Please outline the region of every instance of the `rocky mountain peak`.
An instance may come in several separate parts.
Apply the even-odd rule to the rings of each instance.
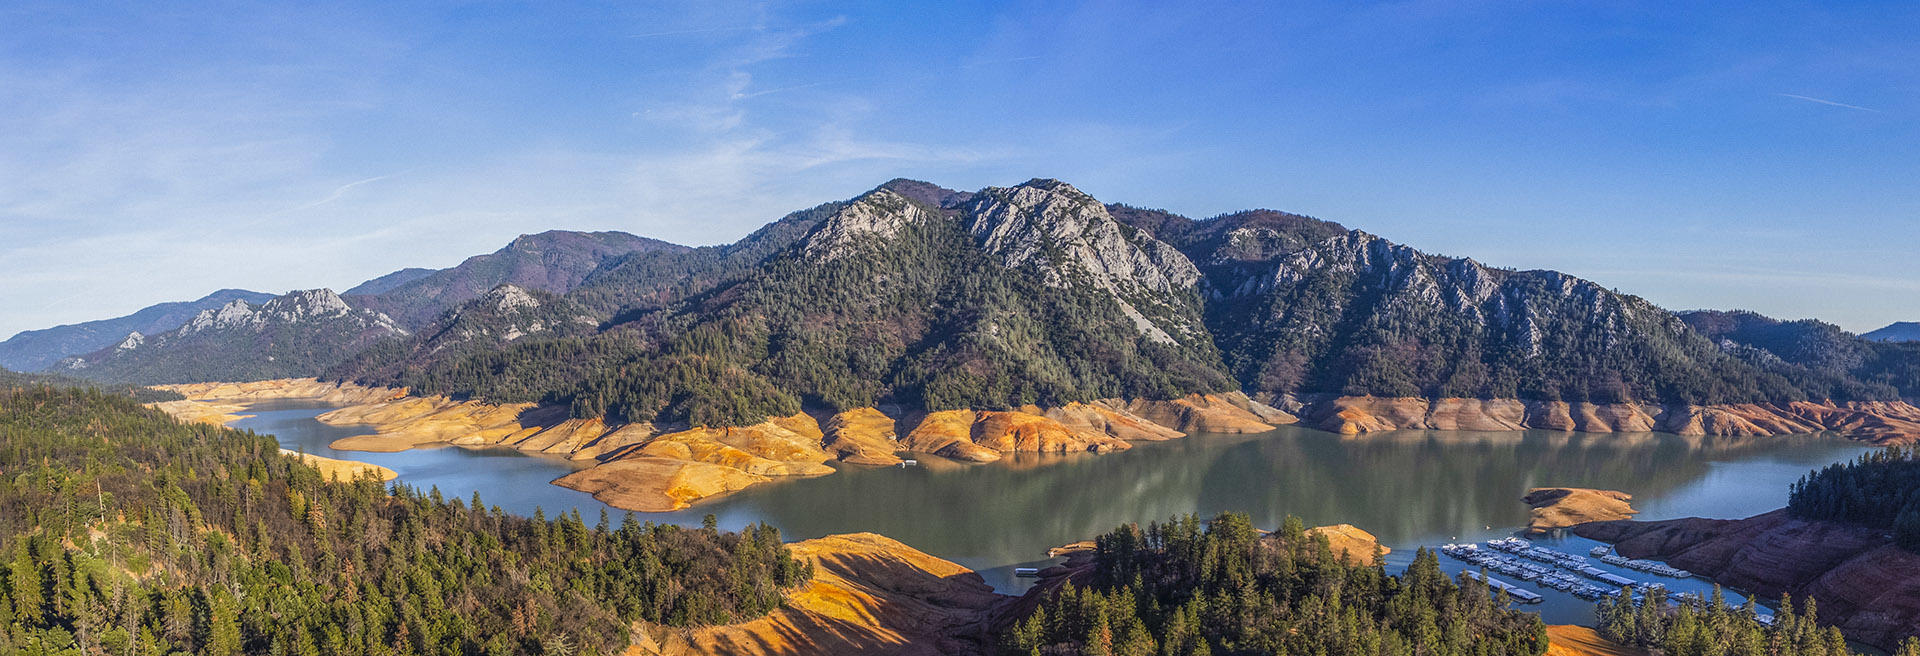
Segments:
[[[354,311],[353,307],[331,289],[297,290],[272,300],[261,306],[261,313],[281,321],[296,321],[313,318],[343,316]]]
[[[502,284],[489,291],[484,297],[485,303],[498,312],[505,313],[520,309],[537,307],[541,304],[539,300],[523,288],[510,284]]]
[[[920,204],[895,191],[883,187],[869,192],[853,200],[823,221],[805,241],[802,251],[809,257],[830,260],[847,255],[860,244],[873,239],[884,239],[897,235],[906,227],[932,218],[931,214]]]
[[[244,300],[236,299],[221,307],[202,311],[179,330],[183,333],[197,332],[210,329],[222,329],[245,325],[257,324],[258,320],[254,308]]]
[[[986,252],[998,257],[1009,268],[1031,267],[1051,286],[1065,288],[1084,283],[1111,293],[1144,334],[1158,341],[1175,341],[1173,334],[1197,334],[1198,326],[1155,323],[1133,299],[1178,297],[1198,284],[1202,277],[1196,266],[1174,247],[1114,219],[1105,205],[1069,184],[1053,179],[1036,179],[1011,188],[988,187],[975,195],[963,208],[970,221],[968,227]]]

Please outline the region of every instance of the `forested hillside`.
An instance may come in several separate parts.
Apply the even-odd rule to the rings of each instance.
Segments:
[[[337,364],[385,338],[408,334],[385,314],[349,303],[328,289],[295,291],[257,305],[238,300],[216,309],[205,310],[174,331],[151,336],[132,335],[117,345],[60,363],[57,370],[63,374],[116,383],[153,384],[212,381],[239,381],[311,376]]]
[[[1052,405],[1111,397],[1168,397],[1237,387],[1220,369],[1200,316],[1195,273],[1181,279],[1177,252],[1144,236],[1129,237],[1091,198],[1058,182],[1041,181],[1021,187],[975,193],[962,208],[930,207],[889,189],[790,218],[731,248],[633,257],[575,292],[585,306],[614,309],[612,298],[655,298],[661,308],[635,302],[615,309],[627,321],[592,337],[523,340],[504,349],[444,359],[408,372],[371,376],[364,360],[334,373],[339,378],[505,400],[568,402],[579,416],[605,416],[617,421],[683,421],[699,424],[744,424],[816,404],[843,409],[891,402],[926,410]],[[691,279],[666,275],[675,263],[693,262]]]
[[[1266,209],[1195,220],[1162,211],[1103,203],[1063,182],[1048,179],[966,193],[911,180],[895,180],[856,198],[795,212],[732,244],[688,249],[618,233],[543,232],[445,271],[395,273],[341,303],[374,318],[346,331],[336,322],[255,331],[256,339],[220,340],[145,337],[85,358],[70,373],[103,380],[165,382],[311,376],[498,402],[568,404],[577,416],[687,424],[748,424],[809,408],[895,407],[908,412],[1049,405],[1116,397],[1156,400],[1237,389],[1282,406],[1345,396],[1509,399],[1690,405],[1892,400],[1920,389],[1920,343],[1870,343],[1822,324],[1704,313],[1681,318],[1646,301],[1555,271],[1514,271],[1424,252],[1334,223]],[[480,298],[506,283],[536,301],[510,313]],[[381,330],[378,308],[400,313]]]
[[[676,626],[732,622],[765,614],[810,573],[783,547],[777,530],[762,526],[738,534],[634,522],[611,526],[604,516],[590,526],[577,513],[552,520],[511,516],[479,499],[443,499],[437,491],[388,490],[376,481],[332,482],[279,450],[272,437],[174,421],[128,400],[94,391],[43,387],[0,389],[0,589],[0,654],[308,654],[617,654],[627,646],[629,623],[642,620]]]
[[[1545,628],[1537,615],[1507,609],[1504,596],[1491,594],[1485,584],[1464,577],[1456,584],[1440,571],[1436,555],[1423,549],[1403,575],[1387,576],[1382,567],[1347,564],[1372,555],[1333,554],[1325,537],[1310,537],[1295,517],[1273,536],[1261,536],[1245,515],[1227,513],[1202,524],[1192,516],[1146,527],[1124,526],[1097,539],[1098,550],[1090,573],[1078,588],[1070,581],[1014,624],[1002,639],[1006,654],[1214,655],[1255,654],[1330,654],[1539,655],[1548,648]]]
[[[598,269],[629,254],[686,251],[686,247],[620,232],[580,232],[556,230],[519,237],[494,253],[475,256],[454,267],[437,271],[401,270],[355,288],[364,295],[349,293],[359,305],[387,314],[411,330],[436,320],[443,312],[475,299],[498,286],[510,284],[524,289],[554,293],[567,293]]]
[[[1207,276],[1207,322],[1232,373],[1254,394],[1272,396],[1320,394],[1531,399],[1604,402],[1631,401],[1702,404],[1820,399],[1871,400],[1895,398],[1887,387],[1794,379],[1729,355],[1670,313],[1644,300],[1554,271],[1515,271],[1490,267],[1470,259],[1430,255],[1369,234],[1310,218],[1268,211],[1246,212],[1197,221],[1155,211],[1125,208],[1116,215],[1180,247]]]
[[[1810,473],[1794,484],[1791,490],[1788,508],[1795,516],[1810,519],[1848,522],[1891,531],[1895,543],[1911,551],[1920,552],[1920,447],[1891,447],[1884,450],[1864,455],[1851,462],[1834,464]]]
[[[1847,333],[1837,326],[1816,320],[1783,321],[1746,311],[1692,311],[1679,314],[1688,325],[1721,345],[1723,349],[1756,366],[1783,375],[1811,393],[1838,398],[1871,398],[1897,394],[1910,398],[1920,397],[1920,342],[1875,341]]]
[[[185,398],[176,392],[139,386],[102,383],[53,374],[22,373],[0,368],[0,388],[47,386],[65,388],[77,388],[94,387],[106,394],[125,397],[144,403],[180,400]]]
[[[125,316],[22,332],[0,343],[0,366],[23,372],[41,371],[66,357],[89,353],[121,342],[131,333],[152,335],[176,329],[202,311],[221,307],[237,300],[253,303],[264,303],[274,295],[235,289],[226,289],[211,293],[197,300],[156,304]]]
[[[1758,620],[1759,609],[1751,597],[1740,608],[1728,607],[1718,586],[1707,600],[1692,599],[1673,604],[1662,587],[1637,599],[1628,591],[1598,603],[1595,608],[1600,635],[1615,642],[1671,656],[1765,655],[1770,656],[1851,656],[1855,654],[1838,627],[1819,625],[1817,603],[1809,597],[1798,603],[1785,594],[1779,599],[1771,626]],[[1909,639],[1897,656],[1920,655],[1920,642]]]

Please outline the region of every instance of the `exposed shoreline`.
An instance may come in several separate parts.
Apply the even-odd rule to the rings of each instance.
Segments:
[[[1570,402],[1503,399],[1354,397],[1343,396],[1269,399],[1270,403],[1302,417],[1303,425],[1348,435],[1407,429],[1493,431],[1536,429],[1599,433],[1660,432],[1691,436],[1753,437],[1829,432],[1878,445],[1920,443],[1920,407],[1901,401],[1710,405]]]
[[[1532,489],[1521,499],[1531,507],[1527,533],[1536,535],[1591,522],[1627,519],[1639,512],[1630,505],[1632,495],[1622,492],[1581,488],[1544,487]]]
[[[187,420],[221,423],[237,419],[248,403],[279,399],[313,400],[341,406],[317,417],[330,425],[372,425],[373,433],[335,440],[333,449],[389,453],[434,445],[501,446],[595,463],[552,483],[587,492],[614,507],[643,512],[677,511],[699,501],[787,477],[831,475],[830,461],[862,466],[897,466],[903,454],[924,453],[967,462],[993,462],[1011,453],[1109,453],[1130,449],[1133,442],[1179,439],[1190,433],[1259,433],[1292,423],[1353,436],[1398,429],[1505,431],[1532,428],[1586,432],[1662,432],[1701,436],[1755,436],[1834,432],[1872,443],[1920,442],[1920,409],[1906,403],[1716,407],[1576,404],[1500,400],[1337,397],[1314,400],[1278,399],[1271,406],[1237,394],[1196,395],[1162,401],[1112,399],[1047,408],[1031,406],[1006,410],[957,410],[917,413],[871,408],[797,414],[738,427],[668,427],[645,424],[609,425],[598,419],[574,419],[562,407],[455,400],[444,396],[413,396],[406,390],[302,379],[159,386],[185,395],[189,401],[155,405]]]
[[[1040,598],[1091,567],[1091,543],[1085,542],[1054,550],[1068,561],[1043,571],[1039,583],[1022,595],[996,594],[975,571],[878,534],[858,533],[828,536],[788,544],[798,558],[813,565],[815,577],[787,595],[786,604],[764,617],[736,624],[689,629],[643,626],[635,633],[641,640],[626,652],[631,655],[672,656],[723,653],[750,656],[803,653],[849,653],[903,655],[981,655],[995,653],[994,629],[1029,610]],[[1570,656],[1625,656],[1638,653],[1600,639],[1590,628],[1570,625],[1549,626],[1550,654]],[[1338,551],[1345,550],[1358,561],[1370,559],[1376,542],[1371,534],[1350,524],[1309,528],[1311,534],[1329,536]]]
[[[302,379],[161,386],[189,397],[164,409],[178,416],[230,421],[239,417],[231,412],[213,413],[212,408],[240,410],[254,402],[292,398],[340,405],[316,418],[330,425],[370,425],[373,433],[339,439],[329,445],[338,450],[393,452],[428,446],[501,446],[595,463],[592,467],[555,479],[554,484],[584,491],[615,507],[644,512],[677,511],[701,500],[785,477],[827,475],[837,471],[829,462],[878,467],[899,464],[903,453],[926,453],[963,461],[992,462],[1012,453],[1107,453],[1131,449],[1131,442],[1182,438],[1190,432],[1259,433],[1296,420],[1292,415],[1234,394],[1196,395],[1165,401],[1106,401],[992,411],[960,410],[891,416],[877,408],[776,417],[752,426],[665,428],[643,423],[611,426],[598,419],[573,419],[564,408],[531,404],[501,404],[409,395],[406,390]]]
[[[1621,556],[1662,560],[1733,588],[1750,591],[1764,599],[1776,599],[1782,593],[1817,599],[1821,620],[1840,627],[1847,637],[1891,651],[1908,635],[1920,635],[1920,555],[1893,545],[1888,533],[1843,523],[1797,519],[1782,509],[1740,520],[1689,518],[1660,521],[1608,521],[1583,524],[1572,529],[1576,535],[1613,544]]]

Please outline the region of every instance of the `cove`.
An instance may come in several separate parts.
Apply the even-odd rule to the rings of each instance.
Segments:
[[[764,484],[674,513],[636,514],[640,520],[697,525],[710,513],[727,529],[762,521],[778,527],[789,540],[852,532],[877,532],[979,571],[995,589],[1018,594],[1026,582],[1011,575],[1013,567],[1046,565],[1046,549],[1100,534],[1126,522],[1152,522],[1185,513],[1245,512],[1261,527],[1276,528],[1289,513],[1312,525],[1347,523],[1366,529],[1391,548],[1389,567],[1410,563],[1416,547],[1508,536],[1527,522],[1527,507],[1518,499],[1530,487],[1561,486],[1615,489],[1632,493],[1641,519],[1745,517],[1784,506],[1788,485],[1811,469],[1856,457],[1871,447],[1827,435],[1744,438],[1688,437],[1655,433],[1595,434],[1542,431],[1486,432],[1397,431],[1352,438],[1293,426],[1242,436],[1197,435],[1178,440],[1136,443],[1130,451],[1104,455],[1013,455],[991,464],[961,464],[922,454],[919,467],[870,468],[845,465],[834,475]],[[486,503],[522,514],[580,511],[590,525],[604,508],[616,522],[626,512],[606,506],[589,495],[548,484],[585,464],[503,448],[477,449],[450,447],[381,454],[328,449],[334,439],[370,432],[362,427],[325,425],[313,418],[330,406],[288,401],[253,404],[233,427],[275,435],[285,448],[382,465],[397,471],[400,483],[465,500],[477,491]],[[1549,623],[1591,623],[1591,606],[1569,595],[1527,586],[1548,596],[1538,609]],[[1583,555],[1592,542],[1568,537],[1545,539],[1547,545]],[[1710,585],[1661,579],[1675,590],[1705,591]],[[1462,564],[1442,558],[1443,567],[1457,572]]]

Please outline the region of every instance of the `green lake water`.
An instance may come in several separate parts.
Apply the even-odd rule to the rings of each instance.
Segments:
[[[1532,486],[1600,487],[1632,493],[1641,519],[1749,516],[1784,506],[1788,485],[1809,470],[1856,456],[1868,447],[1832,437],[1702,438],[1660,434],[1592,434],[1532,431],[1494,433],[1403,431],[1348,438],[1303,428],[1285,427],[1251,436],[1198,435],[1105,455],[1017,455],[986,465],[962,464],[922,455],[918,467],[874,468],[843,466],[838,474],[758,486],[675,513],[639,514],[638,519],[696,525],[711,513],[728,529],[760,521],[777,526],[789,540],[860,531],[879,533],[977,570],[1002,592],[1018,593],[1026,582],[1011,575],[1015,566],[1045,566],[1047,548],[1094,536],[1124,523],[1160,520],[1186,513],[1246,512],[1262,527],[1275,528],[1290,513],[1313,525],[1348,523],[1364,528],[1393,549],[1389,565],[1405,566],[1418,546],[1508,536],[1527,522],[1527,507],[1518,500]],[[368,430],[324,425],[313,418],[326,407],[279,401],[254,406],[236,426],[275,435],[286,448],[384,465],[400,473],[399,482],[465,499],[477,490],[486,502],[522,514],[580,511],[591,524],[605,508],[616,520],[625,514],[581,493],[548,484],[582,464],[505,449],[438,448],[386,454],[334,451],[326,444]],[[1550,623],[1589,623],[1590,606],[1569,595],[1525,585],[1548,596],[1538,609]],[[1581,555],[1595,543],[1571,537],[1545,541]],[[1676,590],[1705,590],[1708,584],[1662,580]]]

